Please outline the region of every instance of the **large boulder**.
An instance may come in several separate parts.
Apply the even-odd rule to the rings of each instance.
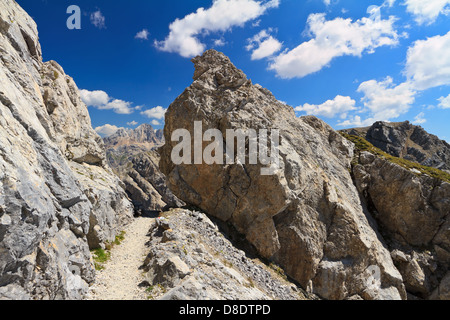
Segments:
[[[406,297],[403,281],[380,237],[374,229],[375,223],[361,203],[350,173],[354,146],[325,123],[314,117],[297,118],[293,108],[280,102],[266,89],[252,83],[241,70],[237,69],[224,54],[211,50],[192,60],[195,65],[194,81],[170,106],[167,112],[164,132],[166,143],[161,152],[160,168],[167,177],[169,187],[177,197],[189,204],[198,207],[211,215],[235,226],[258,251],[260,255],[281,265],[289,275],[304,287],[324,298],[331,299],[342,299],[360,297],[367,299],[401,299]],[[267,163],[250,164],[248,153],[244,161],[233,158],[230,164],[215,164],[209,165],[204,162],[181,163],[173,161],[172,152],[177,153],[180,141],[172,141],[172,134],[180,128],[191,135],[190,146],[200,146],[202,152],[212,142],[197,143],[196,135],[201,138],[207,129],[219,129],[223,135],[223,144],[227,145],[227,130],[266,129],[276,136],[276,129],[280,130],[279,163],[273,162],[269,171]],[[246,140],[245,149],[251,149],[250,140]],[[203,131],[198,133],[199,122]],[[218,158],[225,157],[223,152]]]

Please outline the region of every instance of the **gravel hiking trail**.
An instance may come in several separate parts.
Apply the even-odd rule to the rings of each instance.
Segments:
[[[104,269],[97,272],[96,280],[95,284],[91,286],[90,291],[88,296],[88,300],[147,300],[147,295],[145,291],[145,287],[140,285],[144,280],[143,272],[140,268],[143,264],[143,262],[148,253],[148,249],[145,244],[150,240],[147,235],[152,223],[156,220],[146,217],[134,218],[134,221],[125,228],[125,238],[121,244],[114,246],[111,250],[111,258],[103,265]]]

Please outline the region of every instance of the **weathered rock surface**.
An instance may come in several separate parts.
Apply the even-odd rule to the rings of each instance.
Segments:
[[[200,57],[193,59],[195,66],[194,83],[172,103],[167,112],[164,132],[166,143],[161,152],[160,168],[167,177],[169,186],[176,196],[187,203],[198,207],[209,214],[234,225],[258,251],[264,257],[274,261],[285,269],[286,273],[304,287],[324,298],[331,299],[363,298],[368,299],[399,299],[406,298],[403,280],[381,238],[374,228],[375,222],[361,203],[350,173],[350,163],[353,157],[353,145],[343,138],[328,125],[314,117],[297,118],[292,108],[277,101],[269,91],[247,79],[244,73],[236,68],[225,55],[210,49]],[[171,142],[172,133],[178,129],[186,129],[194,138],[194,121],[202,121],[203,133],[208,129],[218,129],[225,135],[227,129],[280,129],[280,167],[273,176],[261,176],[262,164],[252,165],[239,163],[228,165],[185,164],[175,165],[171,160],[171,153],[178,142]],[[372,285],[372,276],[368,273],[374,269],[381,271],[379,285]]]
[[[162,211],[167,208],[180,207],[184,205],[182,201],[175,197],[167,186],[165,177],[159,169],[159,162],[160,156],[156,149],[164,144],[164,139],[162,135],[162,130],[155,131],[151,125],[147,124],[143,124],[134,130],[125,130],[121,129],[112,136],[104,139],[107,151],[107,158],[108,162],[115,172],[118,174],[125,186],[126,191],[133,203],[136,214],[147,214],[154,211]]]
[[[450,171],[450,145],[445,141],[440,139],[436,136],[428,133],[422,127],[413,125],[409,121],[397,123],[377,122],[370,127],[343,130],[343,132],[364,138],[378,148],[394,156],[410,160],[429,167],[433,167],[442,170]]]
[[[129,170],[127,175],[123,180],[126,186],[126,190],[132,200],[136,210],[141,210],[143,214],[152,211],[162,211],[171,208],[175,208],[185,206],[184,202],[178,199],[171,191],[168,187],[166,182],[166,178],[159,169],[159,163],[160,155],[155,151],[150,151],[150,152],[138,154],[132,158],[132,169]]]
[[[448,282],[445,277],[450,267],[450,184],[424,175],[418,175],[400,166],[379,158],[367,152],[359,154],[359,164],[355,166],[353,170],[356,186],[365,199],[378,222],[379,227],[391,250],[394,261],[402,275],[408,292],[421,298],[444,299],[448,298]]]
[[[149,245],[150,252],[144,263],[144,269],[148,283],[150,287],[149,294],[152,299],[173,300],[267,300],[271,299],[286,300],[303,300],[313,298],[279,274],[274,267],[270,268],[259,260],[249,258],[245,252],[236,248],[230,240],[220,232],[218,225],[204,214],[199,212],[180,209],[176,209],[169,212],[164,213],[162,218],[158,218],[151,229]]]
[[[0,228],[0,298],[13,299],[80,299],[86,292],[89,284],[94,280],[95,274],[88,246],[98,246],[104,241],[113,239],[117,230],[132,216],[132,209],[124,191],[118,186],[119,180],[106,165],[102,140],[92,128],[86,106],[81,102],[76,85],[56,62],[43,63],[36,24],[15,1],[5,0],[0,3]]]

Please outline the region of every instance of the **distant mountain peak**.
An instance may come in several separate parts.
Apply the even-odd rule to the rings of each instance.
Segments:
[[[107,152],[107,159],[109,164],[112,168],[117,169],[128,162],[131,157],[141,153],[150,151],[156,148],[161,147],[164,143],[164,139],[162,130],[156,130],[149,124],[143,124],[135,129],[120,129],[113,135],[103,139],[104,141]]]
[[[378,148],[394,156],[406,159],[427,166],[436,168],[442,170],[450,171],[450,146],[447,142],[428,132],[420,126],[414,125],[408,121],[400,122],[387,122],[377,121],[370,127],[341,130],[343,132],[364,138]]]
[[[104,139],[106,145],[108,149],[115,149],[122,146],[127,145],[139,145],[146,150],[150,150],[154,148],[163,144],[162,135],[159,131],[154,129],[150,124],[143,124],[135,129],[128,129],[120,128],[116,133],[111,136]]]

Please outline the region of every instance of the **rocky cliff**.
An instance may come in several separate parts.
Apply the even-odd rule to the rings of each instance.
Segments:
[[[396,164],[380,158],[368,152],[362,152],[359,157],[359,163],[353,169],[356,184],[377,221],[390,250],[395,263],[403,277],[407,291],[414,297],[438,299],[450,299],[449,273],[450,261],[450,184],[430,177],[426,175],[418,175]]]
[[[385,240],[395,264],[403,277],[409,299],[442,299],[447,301],[450,297],[449,275],[450,258],[450,226],[449,222],[450,204],[450,175],[437,169],[426,167],[404,159],[394,157],[377,148],[361,137],[343,134],[347,138],[355,143],[356,149],[355,157],[352,163],[352,175],[362,200],[367,206],[372,216],[376,219],[380,232]]]
[[[401,274],[395,266],[385,243],[377,230],[375,221],[362,201],[350,174],[355,146],[319,119],[312,117],[296,118],[293,108],[277,101],[271,93],[259,85],[255,85],[222,54],[212,49],[192,60],[195,66],[194,82],[169,106],[164,133],[167,142],[162,149],[160,167],[168,179],[168,185],[177,197],[219,219],[232,224],[254,246],[261,256],[278,264],[304,288],[326,299],[406,299],[406,293]],[[280,130],[280,164],[274,175],[261,175],[261,169],[266,167],[263,163],[249,164],[247,155],[244,161],[235,161],[229,164],[176,164],[172,160],[172,153],[177,151],[178,141],[172,141],[172,134],[178,129],[183,129],[190,133],[192,146],[201,145],[193,139],[197,134],[201,138],[207,129],[219,129],[225,137],[228,129]],[[202,123],[202,132],[196,133],[194,120]],[[244,149],[249,150],[250,144],[247,138]],[[202,151],[211,143],[204,142]]]
[[[136,214],[146,214],[156,211],[161,211],[166,208],[183,206],[185,204],[175,197],[166,185],[165,176],[159,171],[159,157],[158,148],[164,145],[164,138],[162,135],[162,130],[154,130],[152,126],[148,124],[143,124],[137,128],[128,130],[121,129],[113,135],[104,139],[107,152],[107,159],[109,164],[121,179],[124,184],[127,193],[132,201]]]
[[[131,168],[128,169],[125,175],[122,175],[122,180],[125,185],[125,189],[133,203],[136,214],[144,214],[156,211],[160,212],[169,208],[183,207],[184,203],[175,196],[168,187],[166,183],[166,178],[161,172],[158,165],[160,157],[157,151],[151,151],[146,153],[141,153],[132,157],[131,162]]]
[[[107,241],[113,240],[116,234],[132,216],[132,207],[117,178],[106,163],[103,142],[91,127],[89,113],[81,100],[75,83],[55,61],[43,63],[36,24],[14,0],[5,0],[0,3],[0,219],[0,298],[29,299],[79,299],[86,293],[88,284],[94,282],[95,274],[89,249],[100,247]]]
[[[422,127],[413,125],[409,121],[397,123],[377,122],[370,127],[341,130],[348,134],[359,136],[365,139],[376,147],[394,156],[406,159],[427,166],[450,172],[450,145],[445,141],[440,139],[436,136],[428,133]]]

